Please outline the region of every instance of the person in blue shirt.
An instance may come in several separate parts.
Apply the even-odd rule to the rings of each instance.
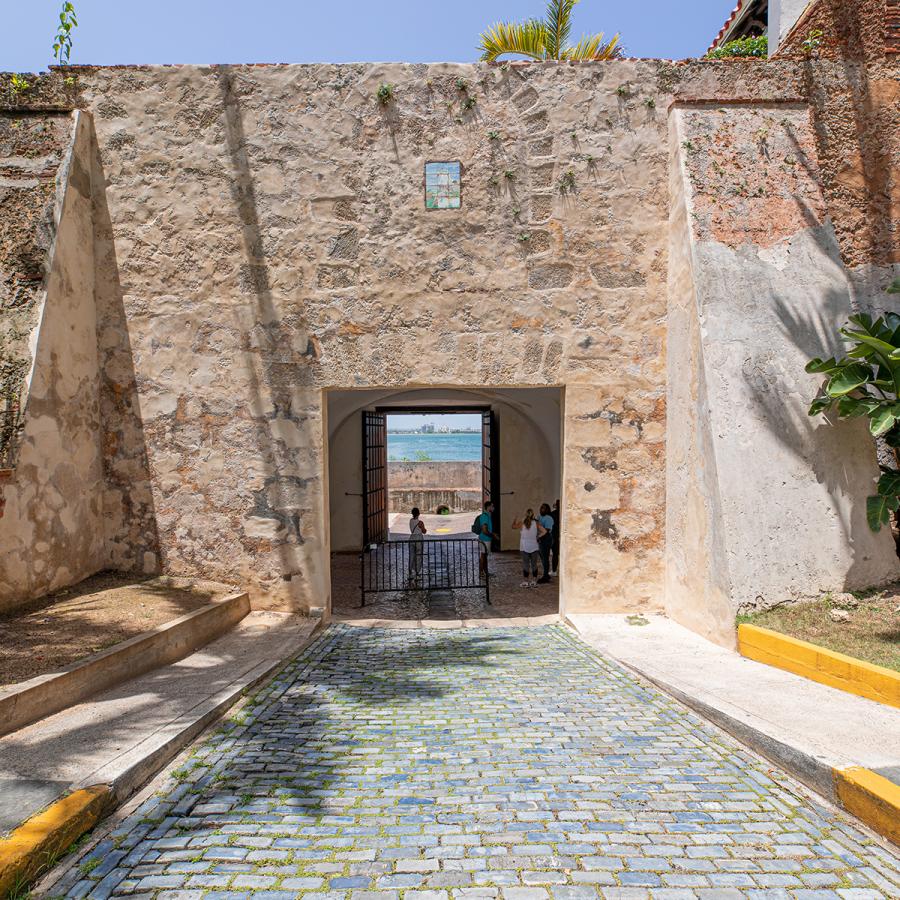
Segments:
[[[540,508],[539,517],[539,521],[545,532],[539,538],[539,548],[541,557],[543,572],[542,577],[538,580],[538,584],[545,584],[550,582],[550,557],[552,545],[552,532],[554,524],[549,504],[543,503]]]
[[[552,533],[551,554],[551,574],[554,575],[558,574],[560,559],[560,533],[561,519],[560,500],[556,499],[551,512],[551,516],[554,524]]]
[[[480,562],[480,570],[482,574],[494,574],[494,570],[492,558],[492,540],[499,537],[493,530],[493,520],[494,504],[489,501],[484,506],[484,511],[479,517],[480,531],[478,538],[481,547]]]

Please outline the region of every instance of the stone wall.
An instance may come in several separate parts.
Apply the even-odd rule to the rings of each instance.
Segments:
[[[55,232],[54,212],[58,192],[57,177],[71,140],[72,120],[70,113],[38,112],[13,114],[6,111],[0,115],[0,470],[14,468],[22,424],[22,412],[33,362],[33,339],[42,308],[45,274]]]
[[[434,512],[443,505],[455,512],[480,510],[482,498],[482,466],[480,461],[409,462],[393,461],[388,463],[388,496],[390,512],[407,512],[412,506],[419,506],[423,511]]]
[[[900,9],[892,0],[818,0],[809,7],[777,52],[780,58],[803,59],[804,89],[812,108],[823,193],[854,290],[852,301],[862,307],[883,306],[883,289],[900,270],[900,176],[900,61],[896,17]],[[816,30],[821,33],[813,60],[802,44]]]
[[[320,606],[328,585],[324,530],[322,388],[434,384],[457,385],[566,385],[572,438],[565,455],[571,590],[610,608],[659,607],[663,561],[664,284],[666,267],[666,125],[656,63],[629,62],[591,67],[385,66],[187,67],[79,72],[81,99],[94,113],[150,472],[161,567],[174,574],[202,574],[247,583],[260,601]],[[434,212],[423,209],[423,163],[429,159],[461,159],[464,169],[463,210]],[[384,108],[374,98],[381,82],[395,83],[396,102]],[[122,559],[139,565],[152,550],[137,532],[137,546]]]
[[[92,166],[93,268],[97,329],[105,562],[118,568],[217,578],[247,585],[258,604],[322,606],[328,593],[329,496],[352,491],[350,468],[336,482],[326,398],[334,390],[564,388],[561,463],[563,515],[563,602],[566,609],[619,610],[662,609],[664,601],[667,420],[685,424],[669,479],[670,496],[703,495],[702,509],[679,499],[675,519],[691,527],[690,510],[705,518],[708,544],[684,565],[725,566],[692,608],[687,581],[678,588],[685,617],[725,641],[735,607],[751,596],[835,587],[848,581],[849,552],[861,580],[880,576],[883,547],[860,536],[847,497],[865,494],[872,466],[864,451],[844,486],[828,481],[829,457],[785,447],[778,430],[800,423],[775,402],[785,377],[791,405],[816,391],[815,380],[796,373],[808,346],[778,331],[776,296],[797,300],[806,265],[819,272],[805,314],[820,315],[823,336],[862,295],[873,295],[896,262],[896,78],[886,59],[792,59],[769,61],[618,61],[580,65],[393,65],[82,68],[34,80],[32,108],[77,105],[91,112],[97,136]],[[771,452],[776,481],[783,471],[826,527],[828,552],[797,537],[807,519],[794,512],[792,491],[773,490],[765,541],[740,561],[748,499],[740,458]],[[423,164],[428,159],[460,159],[463,169],[463,207],[457,211],[423,209]],[[509,447],[503,466],[528,468],[521,447]],[[374,97],[382,83],[394,84],[394,101],[382,106]],[[688,146],[713,132],[719,136],[696,155]],[[799,140],[790,165],[781,146],[793,135]],[[527,494],[544,494],[554,486],[542,479]],[[777,132],[778,163],[768,158]]]
[[[397,488],[461,488],[481,490],[482,474],[482,465],[480,461],[433,461],[421,462],[389,461],[388,466],[389,486]]]

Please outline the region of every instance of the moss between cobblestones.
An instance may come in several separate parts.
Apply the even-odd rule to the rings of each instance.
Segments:
[[[401,851],[414,860],[437,859],[437,873],[408,874],[403,885],[389,888],[401,898],[416,890],[456,891],[454,880],[469,887],[543,886],[558,900],[560,887],[573,888],[575,875],[595,873],[597,886],[634,887],[634,881],[676,887],[682,878],[740,884],[780,874],[801,890],[803,877],[876,890],[889,862],[870,839],[795,791],[792,783],[672,701],[553,628],[492,632],[383,634],[335,628],[327,630],[280,678],[242,727],[212,735],[196,752],[227,780],[206,775],[184,785],[171,778],[165,790],[123,824],[123,849],[147,845],[149,855],[121,873],[129,885],[153,869],[156,842],[167,837],[204,843],[169,855],[195,861],[209,878],[225,872],[229,886],[244,873],[269,879],[276,889],[295,876],[321,879],[323,888],[297,890],[298,898],[329,892],[329,879],[364,875],[370,889],[401,873]],[[274,842],[295,836],[310,843],[280,855]],[[248,852],[238,861],[209,859],[217,847]],[[503,856],[474,855],[473,849],[504,848]],[[97,886],[103,868],[82,880]],[[450,861],[471,860],[471,874]]]

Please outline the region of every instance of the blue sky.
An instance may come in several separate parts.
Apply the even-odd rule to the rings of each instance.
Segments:
[[[74,0],[80,23],[74,34],[73,63],[186,63],[408,61],[474,61],[479,32],[498,19],[518,19],[542,14],[546,0],[349,0],[328,3],[315,0],[159,0],[144,4],[135,0]],[[732,10],[736,0],[617,0],[582,0],[575,9],[573,37],[594,31],[619,32],[630,56],[680,58],[702,54]],[[0,71],[42,71],[52,60],[51,47],[61,0],[1,0],[3,25],[0,35]]]

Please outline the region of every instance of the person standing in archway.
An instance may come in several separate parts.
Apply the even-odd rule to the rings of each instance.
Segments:
[[[537,583],[542,584],[549,583],[550,579],[550,559],[552,544],[553,519],[551,515],[551,509],[548,503],[542,503],[540,509],[539,522],[544,532],[539,537],[539,547],[543,570],[543,574]]]
[[[513,519],[512,528],[520,531],[520,552],[523,569],[523,580],[520,586],[525,588],[536,587],[538,576],[539,538],[545,531],[535,517],[533,510],[528,508],[523,520]]]
[[[489,501],[484,504],[484,511],[478,518],[476,523],[478,528],[477,535],[480,545],[480,571],[482,575],[494,575],[494,569],[492,559],[492,540],[499,537],[493,530],[493,520],[494,504]]]
[[[410,535],[409,560],[409,581],[417,581],[422,574],[424,549],[423,542],[427,529],[420,517],[420,512],[419,508],[412,508],[411,513],[411,518],[409,522]]]

